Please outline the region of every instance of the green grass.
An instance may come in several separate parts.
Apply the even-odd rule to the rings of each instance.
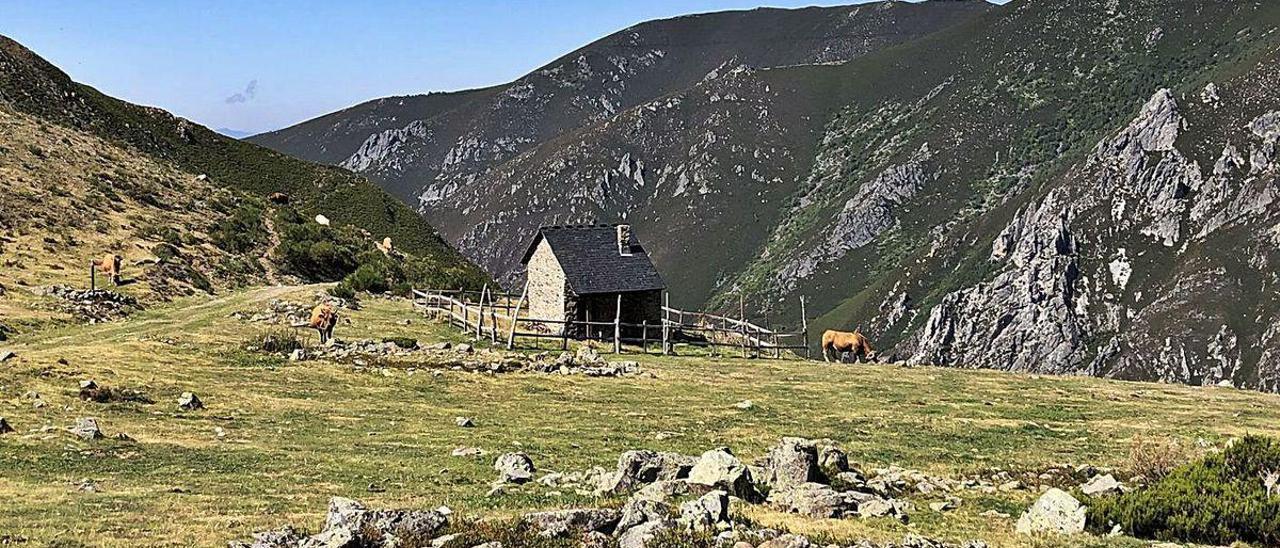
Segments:
[[[0,411],[20,432],[0,439],[0,531],[38,543],[77,541],[93,545],[213,545],[287,523],[317,528],[329,496],[352,496],[376,505],[426,507],[447,504],[466,517],[513,516],[530,509],[608,503],[572,495],[552,497],[541,487],[524,487],[502,498],[486,498],[494,454],[526,450],[542,472],[612,465],[620,451],[640,447],[696,454],[722,444],[753,460],[784,435],[835,438],[850,451],[851,460],[867,467],[896,464],[950,476],[986,469],[1036,470],[1062,462],[1122,466],[1132,436],[1165,436],[1216,443],[1247,432],[1277,434],[1277,396],[1256,393],[1075,378],[1048,378],[982,371],[874,366],[830,366],[803,361],[651,356],[638,358],[654,376],[603,379],[526,374],[492,375],[445,370],[439,378],[420,370],[440,366],[441,358],[399,358],[385,372],[320,361],[295,362],[242,350],[242,342],[263,327],[228,317],[234,311],[261,309],[272,297],[308,301],[325,286],[259,289],[152,309],[124,322],[90,326],[55,326],[10,341],[19,354],[0,383]],[[966,491],[961,509],[941,516],[928,512],[926,496],[909,496],[918,506],[911,526],[889,521],[809,520],[778,514],[760,507],[738,509],[757,522],[843,538],[898,539],[908,531],[955,540],[981,537],[998,546],[1025,543],[1012,535],[1013,519],[985,518],[978,513],[992,507],[1015,515],[1035,498],[1029,491],[985,495]],[[452,329],[422,320],[404,300],[368,299],[336,333],[342,339],[410,337],[425,343],[466,338]],[[89,377],[111,387],[143,389],[157,404],[95,404],[75,398],[76,382]],[[80,442],[59,431],[81,416],[96,416],[108,435],[126,431],[137,442]],[[195,391],[209,408],[199,413],[178,412],[175,399],[186,390]],[[449,456],[459,446],[479,446],[489,454],[477,460]],[[21,395],[34,389],[49,403],[37,410]],[[78,492],[74,485],[88,477],[99,485],[96,493]],[[477,428],[456,428],[454,416],[475,416]],[[756,405],[743,411],[732,404],[749,398]],[[677,433],[659,442],[658,432]],[[370,483],[386,491],[368,493]]]

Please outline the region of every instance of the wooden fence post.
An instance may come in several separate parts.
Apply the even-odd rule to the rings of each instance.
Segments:
[[[621,353],[620,326],[622,300],[622,296],[620,293],[617,298],[617,304],[614,323],[614,353],[616,354]]]
[[[806,359],[812,359],[808,333],[806,308],[805,307],[805,299],[803,295],[800,298],[800,305],[801,311],[803,344],[805,348]]]
[[[669,294],[665,290],[663,293],[664,302],[663,309],[662,342],[662,349],[661,353],[664,355],[669,355],[671,350],[670,341],[670,319]]]
[[[647,319],[642,321],[642,335],[641,339],[642,343],[642,354],[647,354],[647,344],[648,328]]]
[[[743,358],[748,358],[749,332],[746,326],[745,317],[745,299],[744,295],[740,290],[739,294],[740,298],[740,315],[738,327],[742,338]]]
[[[481,337],[481,331],[483,326],[485,298],[487,293],[487,283],[482,286],[482,290],[479,295],[478,300],[477,323],[475,327],[475,336],[477,340]]]
[[[90,268],[91,272],[91,291],[96,290],[96,264],[92,263]]]
[[[496,309],[493,300],[492,292],[490,295],[490,332],[491,342],[495,344],[497,343],[498,329]]]
[[[512,314],[512,321],[508,336],[507,345],[508,350],[512,349],[514,346],[516,327],[518,323],[519,315],[521,309],[526,299],[528,287],[528,283],[527,282]]]

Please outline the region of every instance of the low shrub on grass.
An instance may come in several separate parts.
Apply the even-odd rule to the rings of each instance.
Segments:
[[[1173,438],[1151,438],[1138,436],[1132,441],[1126,467],[1132,474],[1153,481],[1161,479],[1167,475],[1175,468],[1191,461],[1194,457],[1191,451],[1178,440]]]
[[[291,328],[278,328],[267,330],[255,335],[245,346],[266,353],[289,353],[303,347],[302,341],[295,329]]]
[[[1089,508],[1089,528],[1103,534],[1115,524],[1120,525],[1125,533],[1141,538],[1222,545],[1240,541],[1271,546],[1280,545],[1280,490],[1268,488],[1267,476],[1280,470],[1280,444],[1270,438],[1247,436],[1221,453],[1210,454],[1195,462],[1176,467],[1148,487],[1114,497],[1098,499]]]

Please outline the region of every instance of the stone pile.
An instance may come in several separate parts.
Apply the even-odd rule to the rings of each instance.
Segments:
[[[232,541],[229,548],[237,548],[366,547],[428,546],[430,541],[440,535],[448,524],[448,509],[443,507],[436,510],[371,510],[355,500],[335,496],[330,502],[323,529],[317,534],[309,536],[289,526],[277,530],[255,533],[251,542]]]
[[[136,299],[130,296],[102,289],[94,290],[81,290],[65,285],[54,285],[42,289],[41,294],[61,301],[56,308],[90,323],[98,323],[120,319],[136,311],[141,310],[141,307]]]
[[[252,313],[240,311],[233,313],[231,317],[245,321],[256,323],[287,325],[295,325],[309,321],[312,307],[302,303],[273,298],[262,311]]]
[[[357,367],[368,365],[393,357],[413,357],[425,368],[444,368],[453,370],[489,373],[534,373],[599,377],[620,377],[642,374],[640,363],[633,361],[609,361],[589,347],[584,347],[575,353],[563,352],[557,354],[541,353],[531,355],[514,352],[504,352],[486,349],[477,349],[468,344],[453,345],[446,342],[422,346],[416,343],[411,347],[404,346],[404,341],[390,339],[382,341],[367,339],[347,342],[336,338],[323,346],[296,350],[290,354],[290,359],[296,361],[323,359],[356,363]]]

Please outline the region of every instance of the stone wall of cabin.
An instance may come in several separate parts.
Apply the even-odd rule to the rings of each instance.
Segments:
[[[565,274],[546,240],[542,240],[532,254],[527,266],[528,294],[528,315],[532,318],[561,321],[565,319],[567,286]]]

